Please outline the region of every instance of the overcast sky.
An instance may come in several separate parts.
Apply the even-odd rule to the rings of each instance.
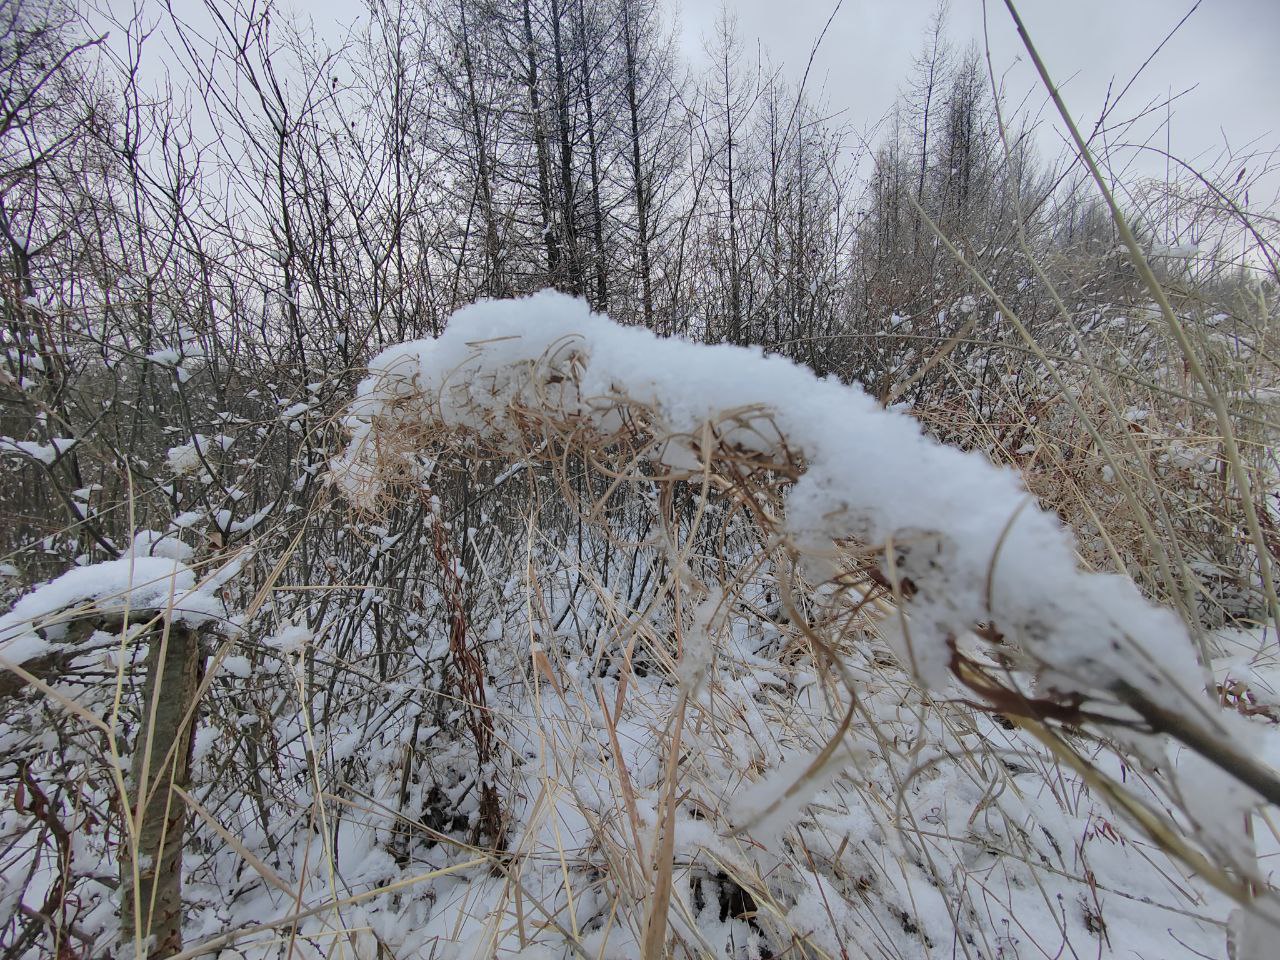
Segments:
[[[1212,164],[1227,144],[1237,150],[1280,144],[1280,0],[1100,0],[1022,0],[1018,8],[1048,67],[1083,127],[1091,126],[1105,102],[1109,83],[1119,92],[1188,11],[1195,11],[1132,85],[1113,119],[1131,116],[1174,94],[1170,144],[1173,154],[1203,167]],[[921,52],[937,0],[843,0],[819,49],[806,90],[858,133],[870,132],[911,77],[912,61]],[[747,54],[764,51],[772,65],[798,83],[813,46],[839,0],[727,0]],[[986,0],[992,60],[1012,104],[1023,102],[1045,120],[1039,139],[1044,154],[1058,156],[1063,139],[1050,125],[1055,121],[1002,0]],[[663,0],[671,14],[686,61],[697,67],[704,62],[704,41],[712,35],[723,0]],[[321,38],[339,43],[363,8],[353,0],[279,0],[313,22]],[[948,37],[956,47],[984,43],[984,0],[949,0]],[[1163,108],[1129,134],[1141,139],[1149,138],[1164,120]],[[1266,197],[1252,196],[1254,206],[1270,202],[1280,186],[1280,171],[1267,179]],[[1142,155],[1142,173],[1161,175],[1165,161],[1153,155]],[[200,0],[173,0],[176,10],[199,7]],[[1161,130],[1151,142],[1163,149],[1166,135]]]
[[[1238,149],[1257,139],[1262,146],[1280,142],[1280,0],[1202,0],[1180,31],[1164,47],[1126,95],[1120,112],[1129,117],[1151,102],[1193,88],[1173,104],[1172,151],[1183,159],[1210,161],[1226,142]],[[1072,111],[1092,123],[1105,102],[1109,82],[1122,88],[1170,31],[1196,5],[1193,0],[1021,0],[1019,12]],[[808,89],[821,92],[829,110],[841,110],[859,131],[887,112],[911,74],[912,59],[921,52],[936,0],[844,0],[815,58]],[[766,47],[774,63],[797,82],[836,0],[738,0],[729,4],[746,47]],[[1036,78],[1002,0],[986,0],[993,63],[1015,103],[1033,88]],[[691,62],[703,57],[702,38],[712,35],[721,0],[668,0],[680,13],[680,40]],[[950,39],[958,46],[983,42],[983,0],[951,0],[948,18]],[[1042,139],[1045,149],[1057,153],[1058,136],[1046,128]],[[1163,171],[1163,160],[1149,159],[1146,172]],[[1039,111],[1046,99],[1038,91],[1030,106]],[[1144,137],[1158,124],[1142,127]]]

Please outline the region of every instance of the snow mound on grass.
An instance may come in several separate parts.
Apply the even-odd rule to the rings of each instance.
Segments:
[[[376,500],[389,465],[414,467],[397,438],[435,429],[471,432],[491,443],[508,441],[513,457],[523,456],[520,433],[530,411],[572,421],[605,437],[624,427],[623,406],[643,406],[655,434],[669,439],[652,447],[650,460],[698,472],[697,442],[711,422],[724,443],[782,464],[801,463],[804,470],[787,495],[784,532],[806,557],[816,580],[826,574],[820,559],[837,539],[887,546],[897,565],[890,576],[909,578],[915,589],[905,650],[916,676],[935,689],[946,679],[953,639],[982,621],[994,624],[1036,660],[1042,683],[1063,690],[1110,688],[1121,680],[1140,690],[1196,689],[1200,683],[1185,629],[1175,616],[1148,603],[1128,579],[1079,571],[1071,537],[1055,516],[1035,506],[1015,473],[928,438],[907,415],[881,408],[868,394],[759,349],[661,339],[646,329],[620,326],[573,298],[548,290],[521,300],[480,302],[457,312],[440,338],[401,344],[376,357],[346,420],[353,439],[333,468],[335,483],[356,503]]]

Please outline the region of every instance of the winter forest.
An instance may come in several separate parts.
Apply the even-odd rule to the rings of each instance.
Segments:
[[[884,116],[852,116],[806,62],[782,64],[723,7],[691,58],[669,0],[361,0],[338,33],[274,0],[0,1],[0,960],[489,960],[1038,960],[1270,960],[1280,933],[1280,569],[1280,147],[1264,141],[1185,158],[1169,146],[1179,99],[1135,100],[1124,73],[1090,113],[1073,114],[1059,90],[1077,64],[1048,63],[1012,0],[959,0],[1016,37],[1026,88],[938,5]],[[1202,14],[1191,0],[1134,42],[1139,73]],[[854,45],[857,13],[832,0],[817,17],[810,45]]]

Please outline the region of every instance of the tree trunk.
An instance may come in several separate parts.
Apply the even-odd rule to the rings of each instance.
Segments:
[[[485,245],[487,265],[484,290],[488,296],[503,296],[506,292],[500,261],[500,245],[493,202],[490,165],[476,89],[465,3],[459,0],[458,9],[461,28],[463,63],[464,72],[466,77],[470,112],[474,130],[477,162],[477,180],[485,226]]]
[[[588,141],[594,248],[594,266],[596,286],[596,309],[606,312],[609,306],[606,253],[604,247],[602,209],[600,195],[601,181],[598,143],[591,81],[592,71],[590,60],[592,45],[588,32],[583,0],[578,0],[577,9],[579,35],[578,40],[582,54],[581,71],[587,136]]]
[[[570,136],[568,79],[564,58],[561,29],[562,11],[558,0],[551,0],[551,16],[559,143],[559,157],[565,249],[565,269],[567,292],[581,295],[585,290],[578,239],[574,176],[572,161],[573,155],[573,143]]]
[[[631,130],[631,157],[633,188],[637,215],[638,245],[642,291],[642,306],[644,323],[647,328],[653,329],[653,302],[649,245],[648,202],[646,179],[643,173],[641,154],[637,86],[636,39],[633,35],[633,26],[630,15],[630,3],[624,3],[623,8],[624,22],[623,26],[626,66],[626,89]]]
[[[538,171],[539,201],[543,225],[542,234],[547,256],[547,274],[553,286],[559,283],[560,262],[550,189],[550,172],[547,141],[543,123],[538,83],[537,52],[534,41],[529,0],[523,0],[522,15],[527,63],[525,77],[530,107],[530,118]]]

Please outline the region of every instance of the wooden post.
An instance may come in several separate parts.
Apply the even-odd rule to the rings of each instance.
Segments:
[[[132,808],[129,812],[136,824],[136,858],[127,842],[120,858],[121,888],[120,912],[126,942],[140,945],[136,952],[137,960],[161,960],[182,951],[182,910],[181,882],[183,845],[188,816],[186,804],[171,787],[188,788],[195,722],[193,702],[200,684],[201,664],[198,631],[181,623],[166,623],[153,635],[147,657],[141,726],[134,747],[130,780]]]

